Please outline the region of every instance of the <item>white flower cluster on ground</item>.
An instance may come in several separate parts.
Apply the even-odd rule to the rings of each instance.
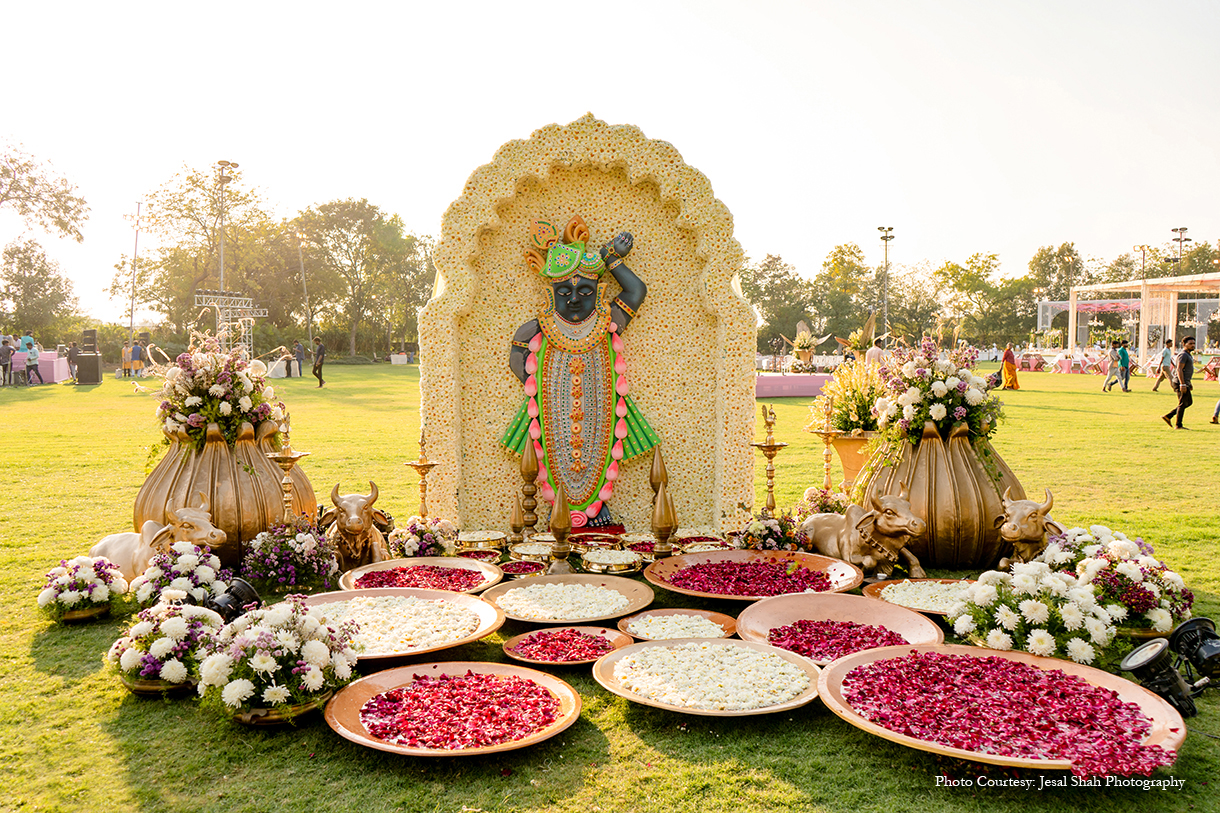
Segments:
[[[77,610],[110,603],[114,598],[127,592],[128,584],[114,564],[104,557],[79,556],[69,560],[61,560],[60,565],[47,572],[44,588],[37,597],[38,606],[45,610],[51,610],[56,606],[65,611]]]
[[[671,615],[644,615],[633,620],[628,626],[629,633],[639,637],[655,640],[682,638],[719,638],[726,637],[724,629],[718,624],[705,617],[697,615],[675,614]]]
[[[459,640],[475,631],[479,624],[479,616],[469,609],[445,600],[425,600],[410,596],[360,596],[348,600],[317,605],[314,609],[327,623],[336,624],[354,620],[359,626],[354,646],[362,655],[377,655],[423,649]]]
[[[162,680],[176,684],[184,683],[190,675],[191,668],[197,664],[197,651],[208,639],[222,628],[224,622],[220,615],[209,609],[193,605],[175,603],[186,596],[183,591],[168,589],[163,592],[163,600],[139,614],[124,636],[114,642],[107,654],[107,661],[118,665],[120,671],[133,680]]]
[[[809,678],[801,668],[777,655],[730,644],[692,642],[678,645],[650,647],[623,658],[615,664],[614,677],[626,689],[640,696],[672,706],[703,710],[748,710],[781,704],[796,697],[809,687]]]
[[[885,601],[912,609],[935,612],[947,612],[962,600],[969,585],[966,581],[943,583],[932,581],[915,582],[908,579],[895,584],[887,585],[880,593]]]
[[[199,693],[207,699],[217,699],[228,714],[250,707],[272,707],[308,701],[351,680],[358,656],[351,644],[356,631],[355,623],[344,623],[336,628],[324,622],[319,611],[306,607],[303,596],[291,595],[279,604],[246,613],[223,627],[202,651],[207,653],[200,665]]]
[[[545,583],[509,590],[497,598],[498,605],[508,614],[522,618],[545,620],[578,620],[609,615],[628,606],[629,602],[626,596],[612,589],[590,584]]]
[[[210,594],[214,597],[226,592],[229,586],[223,579],[221,561],[208,549],[184,540],[175,542],[167,552],[156,555],[143,573],[131,582],[130,588],[141,605],[149,606],[159,601],[165,588],[190,594],[194,600],[201,601]]]

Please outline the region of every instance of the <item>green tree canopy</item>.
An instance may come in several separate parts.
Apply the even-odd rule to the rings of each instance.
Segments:
[[[845,339],[854,331],[862,327],[879,298],[873,272],[865,263],[863,252],[857,244],[849,243],[836,246],[826,258],[819,273],[812,282],[816,329],[818,335],[829,333]]]
[[[812,285],[778,255],[767,255],[762,262],[742,268],[739,277],[741,290],[746,299],[755,307],[764,321],[757,334],[757,348],[759,352],[768,354],[773,352],[773,345],[782,335],[790,339],[795,337],[797,321],[812,319]]]
[[[51,345],[67,332],[78,317],[78,309],[71,282],[60,271],[58,264],[48,258],[41,245],[35,240],[27,239],[12,242],[4,248],[0,274],[0,319],[5,333],[22,334],[27,331],[44,345]]]
[[[12,209],[29,224],[33,224],[48,232],[72,238],[79,242],[83,241],[82,227],[88,219],[89,208],[74,186],[18,146],[6,144],[0,147],[0,208],[7,207]]]

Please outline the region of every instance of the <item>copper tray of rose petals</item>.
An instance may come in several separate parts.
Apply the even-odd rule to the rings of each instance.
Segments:
[[[508,639],[503,645],[503,650],[508,657],[526,663],[553,666],[563,666],[580,665],[593,663],[605,654],[634,643],[634,639],[629,635],[603,627],[587,626],[576,626],[572,627],[550,627],[521,634]],[[573,660],[546,660],[531,658],[514,651],[517,646],[531,636],[562,632],[570,630],[589,636],[599,637],[605,640],[612,648],[589,658]]]
[[[358,590],[356,583],[361,576],[374,571],[389,570],[397,568],[427,566],[480,572],[483,576],[482,582],[468,589],[454,592],[473,594],[486,589],[500,582],[504,575],[502,570],[495,564],[470,558],[454,556],[455,557],[413,557],[388,560],[358,567],[344,573],[339,579],[339,587],[344,590]],[[415,588],[419,589],[439,589],[437,588]]]
[[[455,640],[429,647],[358,656],[360,664],[367,664],[440,651],[476,641],[498,630],[505,623],[505,615],[498,607],[475,596],[447,591],[406,588],[371,588],[366,589],[313,594],[304,599],[305,606],[314,606],[361,597],[394,596],[412,597],[423,600],[441,600],[471,611],[478,617],[479,623],[475,631]]]
[[[671,639],[653,639],[633,632],[628,628],[632,622],[647,616],[699,616],[719,625],[723,631],[722,637],[729,638],[737,631],[737,622],[731,615],[706,610],[678,608],[665,608],[645,610],[628,617],[619,620],[617,624],[619,630],[635,639],[643,641],[652,640],[673,640]]]
[[[804,593],[783,595],[761,600],[747,607],[737,618],[737,633],[742,639],[769,644],[768,635],[771,629],[790,625],[799,620],[822,621],[846,621],[884,628],[903,637],[910,644],[943,644],[944,633],[937,624],[919,613],[903,607],[848,594],[830,593],[815,594]],[[810,659],[823,667],[834,659]]]
[[[570,727],[579,717],[581,702],[579,694],[566,682],[540,671],[510,664],[477,662],[442,662],[405,666],[378,672],[355,681],[339,691],[326,706],[325,719],[332,729],[341,736],[355,743],[379,750],[410,756],[440,757],[469,756],[502,752],[527,747],[549,739]],[[559,718],[547,727],[521,739],[493,746],[455,750],[412,747],[389,742],[370,735],[361,720],[360,712],[366,702],[377,695],[415,682],[417,676],[463,675],[469,672],[482,675],[514,676],[530,680],[547,690],[560,703]]]
[[[612,693],[638,704],[682,713],[702,716],[729,717],[751,716],[791,710],[805,705],[817,698],[820,669],[806,658],[768,645],[734,639],[697,639],[687,638],[655,641],[645,641],[619,649],[600,658],[593,666],[593,674],[598,683]],[[622,659],[646,648],[679,646],[684,644],[705,642],[740,647],[772,654],[796,666],[805,673],[809,681],[808,687],[790,700],[770,706],[747,709],[719,710],[699,709],[665,703],[639,695],[624,687],[614,674],[616,664]]]
[[[551,583],[560,584],[588,584],[603,587],[620,593],[627,598],[627,604],[611,613],[591,617],[569,618],[528,618],[506,613],[507,618],[530,623],[554,625],[613,619],[641,610],[651,604],[655,595],[653,590],[646,585],[626,578],[596,574],[572,574],[531,577],[525,584],[514,581],[499,584],[483,593],[480,598],[499,607],[498,598],[510,590]]]
[[[1042,657],[1022,652],[995,650],[963,645],[927,644],[915,646],[897,646],[867,650],[843,657],[822,668],[818,689],[824,703],[830,710],[850,724],[882,738],[916,749],[973,762],[1042,770],[1070,770],[1073,764],[1066,760],[1023,758],[948,747],[939,743],[915,738],[883,727],[867,719],[850,705],[843,695],[843,680],[856,667],[917,652],[931,652],[978,658],[998,657],[1046,670],[1057,670],[1079,677],[1088,683],[1117,693],[1121,701],[1135,704],[1152,723],[1142,745],[1158,745],[1167,750],[1177,750],[1185,740],[1186,727],[1180,715],[1168,702],[1144,688],[1122,677],[1091,667],[1064,660]]]
[[[921,578],[917,579],[897,579],[878,581],[862,586],[862,592],[865,597],[900,606],[913,611],[930,615],[938,615],[943,616],[947,615],[947,610],[941,611],[929,609],[922,609],[899,604],[889,601],[882,596],[882,592],[886,587],[907,582],[917,583],[932,582],[943,584],[963,583],[967,585],[974,584],[976,580],[962,579],[946,579]]]
[[[671,583],[673,574],[685,567],[701,563],[726,562],[768,562],[791,566],[793,562],[801,569],[824,572],[830,581],[830,588],[827,592],[844,592],[859,586],[863,581],[863,573],[859,568],[837,559],[803,552],[779,551],[741,550],[733,549],[671,556],[655,561],[646,567],[643,574],[646,580],[654,585],[676,593],[700,597],[748,601],[752,602],[771,597],[763,595],[741,595],[705,592],[681,588]]]

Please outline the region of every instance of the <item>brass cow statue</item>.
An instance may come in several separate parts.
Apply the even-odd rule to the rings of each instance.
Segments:
[[[908,486],[903,483],[897,496],[889,495],[880,496],[874,491],[869,494],[869,511],[858,505],[849,505],[844,514],[826,513],[812,515],[802,523],[801,528],[810,538],[818,553],[857,565],[867,574],[887,578],[902,558],[912,579],[926,576],[917,558],[906,546],[910,540],[925,533],[927,524],[911,512]]]
[[[372,508],[379,495],[377,485],[369,480],[371,491],[368,495],[356,494],[340,495],[338,482],[331,493],[332,507],[323,514],[319,525],[326,527],[326,536],[335,546],[340,569],[344,572],[365,565],[389,560],[391,556],[380,526],[387,527],[391,520],[382,510]]]
[[[118,566],[124,577],[129,581],[144,573],[154,555],[167,552],[174,543],[184,541],[211,550],[225,546],[227,539],[225,532],[213,526],[209,506],[201,493],[198,506],[178,508],[174,511],[169,525],[163,525],[153,520],[146,521],[139,532],[121,532],[104,537],[90,549],[90,556],[104,556]]]
[[[1044,503],[1026,499],[1020,500],[1010,499],[1010,488],[1005,490],[1003,497],[1004,515],[996,518],[995,523],[1004,542],[1013,546],[1012,556],[1002,558],[998,566],[999,571],[1009,570],[1012,564],[1031,562],[1044,551],[1048,545],[1047,534],[1063,533],[1063,527],[1047,516],[1053,505],[1053,496],[1049,489],[1045,490],[1046,499]]]

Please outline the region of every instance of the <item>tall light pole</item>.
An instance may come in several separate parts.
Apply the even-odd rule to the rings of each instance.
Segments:
[[[1182,254],[1185,242],[1192,242],[1192,238],[1186,237],[1187,227],[1172,228],[1172,231],[1179,235],[1172,240],[1178,244],[1178,257],[1177,261],[1178,269],[1180,275],[1182,271]]]
[[[225,185],[234,179],[225,173],[229,168],[236,170],[239,164],[225,160],[219,160],[216,165],[221,168],[218,180],[219,190],[220,235],[219,244],[219,290],[224,291],[224,271],[225,225],[224,221],[225,211]]]
[[[884,333],[888,335],[890,331],[888,320],[888,296],[889,278],[888,245],[890,240],[894,239],[894,235],[892,235],[893,227],[877,227],[882,234],[881,238],[884,248],[884,276],[883,299],[883,321]]]
[[[309,348],[313,346],[312,321],[312,309],[308,295],[302,249],[301,244],[305,237],[302,233],[298,232],[296,234],[301,277],[307,311]]]
[[[1133,251],[1139,251],[1141,254],[1141,278],[1146,280],[1146,253],[1152,248],[1147,245],[1138,245],[1133,247]]]
[[[137,210],[135,224],[135,239],[132,263],[132,276],[130,310],[129,342],[134,343],[134,315],[136,288],[137,267],[138,257],[138,240],[140,228],[140,213],[142,202],[137,202]]]

